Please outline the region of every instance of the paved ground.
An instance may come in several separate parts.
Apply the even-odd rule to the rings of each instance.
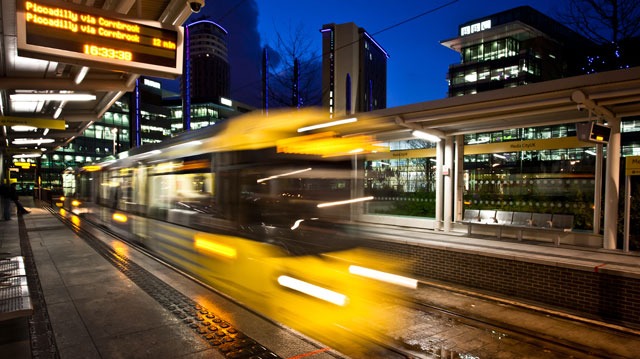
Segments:
[[[177,308],[170,310],[147,292],[145,286],[130,277],[93,248],[48,212],[39,208],[32,208],[32,213],[23,217],[24,229],[36,267],[48,319],[20,318],[0,323],[0,357],[13,358],[48,357],[52,348],[63,358],[173,358],[224,357],[209,339],[185,324],[183,319],[173,313]],[[413,294],[420,301],[478,318],[483,318],[559,338],[569,344],[593,349],[594,357],[637,358],[640,351],[640,331],[581,318],[565,313],[451,287],[441,283],[429,283]],[[320,344],[304,340],[294,332],[267,322],[228,300],[212,293],[123,244],[106,238],[103,242],[115,251],[127,267],[131,261],[150,273],[188,300],[193,300],[206,309],[272,352],[283,358],[328,358],[340,354],[329,352]],[[424,352],[443,357],[451,357],[455,354],[476,358],[563,358],[562,354],[515,339],[498,332],[481,330],[447,318],[441,318],[406,308],[402,320],[402,329],[389,334]],[[20,221],[15,218],[0,223],[0,251],[5,255],[24,254],[20,239]],[[491,241],[483,241],[483,248],[490,248]],[[34,337],[34,325],[41,326]],[[34,204],[27,200],[25,204],[31,208]]]

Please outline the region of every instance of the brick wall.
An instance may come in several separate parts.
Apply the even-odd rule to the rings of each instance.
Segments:
[[[408,264],[415,276],[458,284],[494,293],[536,302],[554,307],[559,307],[617,322],[624,322],[640,325],[640,279],[623,277],[600,272],[579,270],[480,255],[473,253],[457,252],[450,249],[444,250],[407,244],[372,240],[370,244],[372,248],[396,255]]]

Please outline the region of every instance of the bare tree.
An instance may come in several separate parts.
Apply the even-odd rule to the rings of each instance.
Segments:
[[[604,70],[637,65],[638,61],[630,52],[636,51],[636,38],[640,33],[640,0],[568,0],[566,6],[559,15],[560,20],[601,47],[601,52],[589,60],[593,68]]]
[[[281,32],[277,31],[277,43],[270,47],[270,53],[268,67],[269,86],[268,90],[269,104],[274,107],[299,107],[316,106],[321,104],[321,62],[317,52],[313,51],[311,41],[304,37],[302,25],[292,28],[290,27],[287,37],[283,36]]]
[[[567,9],[561,15],[566,24],[598,44],[618,43],[622,40],[628,39],[637,36],[640,32],[640,0],[569,0]]]

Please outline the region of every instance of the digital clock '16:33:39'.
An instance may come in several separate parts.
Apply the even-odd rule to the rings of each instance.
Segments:
[[[133,56],[132,52],[128,51],[99,46],[88,44],[83,45],[83,52],[88,55],[95,56],[112,59],[126,61],[133,61]]]

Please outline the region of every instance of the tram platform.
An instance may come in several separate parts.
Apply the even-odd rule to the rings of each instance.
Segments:
[[[0,317],[0,357],[13,358],[51,357],[70,358],[223,358],[227,357],[278,358],[336,358],[342,355],[285,327],[278,326],[187,278],[130,247],[107,238],[93,244],[86,241],[33,199],[22,197],[23,204],[31,210],[30,214],[0,222],[0,258],[23,258],[32,308],[13,316]],[[613,323],[551,307],[522,302],[513,298],[474,291],[467,287],[428,278],[419,278],[422,282],[416,297],[425,302],[479,318],[487,318],[560,339],[572,345],[587,348],[597,357],[634,358],[640,351],[640,329],[619,322]],[[448,234],[384,227],[375,229],[377,237],[393,244],[494,258],[506,258],[524,263],[551,264],[555,266],[615,272],[618,277],[640,278],[640,258],[635,254],[625,255],[611,252],[507,242],[467,237],[463,234]],[[637,289],[629,288],[625,294],[638,301]]]
[[[5,259],[19,256],[23,258],[33,310],[14,315],[0,316],[0,358],[234,358],[244,357],[267,358],[289,358],[313,353],[314,358],[335,358],[328,348],[319,347],[317,343],[289,329],[274,324],[187,278],[141,253],[112,240],[106,245],[114,250],[105,252],[103,244],[87,242],[45,208],[38,207],[31,198],[21,197],[22,202],[32,213],[0,222],[0,251]]]

